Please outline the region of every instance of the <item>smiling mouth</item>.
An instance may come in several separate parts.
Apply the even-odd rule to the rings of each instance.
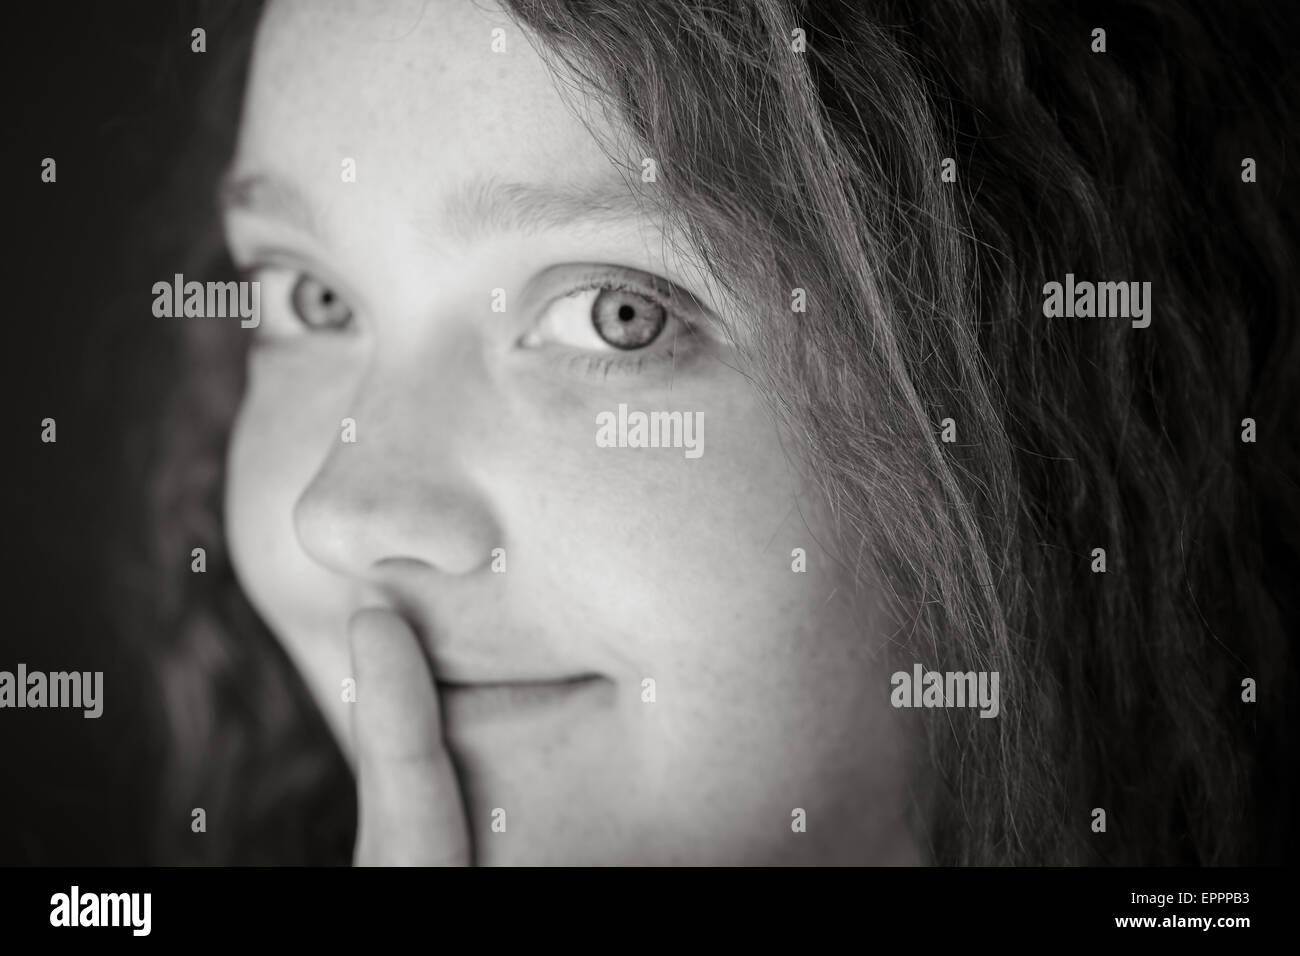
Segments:
[[[470,680],[437,678],[436,682],[439,689],[445,691],[457,691],[511,687],[526,688],[559,687],[603,679],[599,674],[581,674],[572,677],[555,679],[515,680],[494,680],[474,681]]]
[[[560,680],[538,681],[482,682],[475,683],[438,681],[438,691],[445,710],[445,720],[448,732],[455,735],[480,727],[529,725],[536,728],[597,713],[612,707],[616,699],[615,684],[610,680],[593,673]]]

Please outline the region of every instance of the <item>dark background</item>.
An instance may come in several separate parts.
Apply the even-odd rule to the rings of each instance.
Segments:
[[[155,788],[161,773],[160,719],[146,684],[148,634],[121,619],[126,589],[151,587],[142,569],[147,466],[157,449],[152,424],[167,400],[179,342],[175,327],[151,316],[152,286],[212,247],[212,181],[228,157],[235,97],[214,98],[213,89],[229,89],[230,48],[221,46],[255,4],[136,2],[12,5],[5,13],[7,110],[4,157],[9,337],[6,342],[6,514],[4,622],[0,625],[0,669],[104,671],[104,715],[92,720],[71,709],[0,711],[0,863],[121,864],[146,862]],[[57,420],[57,444],[42,443],[40,421],[48,416]],[[207,28],[207,53],[192,53],[190,30]],[[57,161],[57,183],[41,182],[43,158]]]

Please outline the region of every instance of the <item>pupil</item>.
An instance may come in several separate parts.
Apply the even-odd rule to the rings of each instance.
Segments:
[[[633,292],[616,292],[604,289],[597,297],[592,306],[591,319],[596,332],[605,343],[620,349],[631,350],[642,348],[658,337],[667,320],[667,313],[665,308],[647,297]]]

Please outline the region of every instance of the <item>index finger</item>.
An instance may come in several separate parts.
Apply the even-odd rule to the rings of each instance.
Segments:
[[[347,628],[358,692],[352,710],[352,727],[357,752],[359,823],[355,860],[358,865],[470,865],[470,842],[459,784],[443,738],[436,689],[417,638],[405,621],[391,609],[369,608],[355,613]]]

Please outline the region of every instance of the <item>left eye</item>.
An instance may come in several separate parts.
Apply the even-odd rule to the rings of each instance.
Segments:
[[[541,337],[568,347],[602,351],[612,348],[624,351],[644,349],[659,339],[668,324],[670,315],[666,306],[650,295],[622,285],[607,285],[602,287],[580,289],[553,300],[541,316],[532,338]]]

